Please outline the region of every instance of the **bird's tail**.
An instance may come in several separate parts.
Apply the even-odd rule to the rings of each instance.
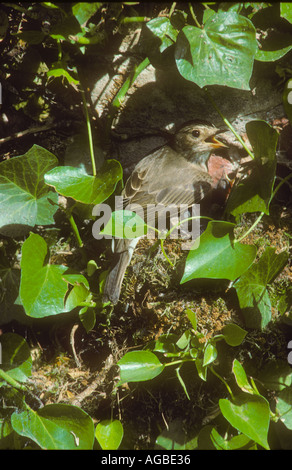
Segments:
[[[115,252],[118,257],[118,259],[116,263],[107,276],[104,286],[103,293],[103,302],[110,301],[114,304],[118,302],[120,295],[121,288],[125,273],[127,268],[130,263],[134,250],[139,240],[138,238],[134,239],[124,239],[116,240],[115,247]]]

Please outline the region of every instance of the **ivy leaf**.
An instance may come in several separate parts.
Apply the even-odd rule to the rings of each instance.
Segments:
[[[250,175],[234,186],[227,203],[226,209],[226,213],[231,214],[235,217],[243,213],[250,212],[263,212],[269,215],[269,208],[274,182],[276,167],[276,150],[278,138],[277,131],[263,121],[252,121],[246,124],[247,135],[253,148],[255,157]]]
[[[57,167],[50,171],[45,176],[45,182],[55,188],[57,192],[66,197],[70,197],[79,202],[86,204],[100,204],[110,196],[114,190],[118,181],[122,178],[122,169],[120,163],[115,160],[107,160],[100,169],[97,176],[88,175],[84,168],[77,168],[69,166],[63,166]]]
[[[124,432],[122,424],[119,420],[103,420],[97,424],[95,431],[95,436],[103,450],[114,450],[118,449],[122,440]]]
[[[242,389],[242,391],[253,394],[255,394],[255,392],[248,380],[247,376],[243,367],[240,362],[236,359],[234,359],[232,369],[234,375],[238,386]]]
[[[67,306],[64,301],[68,291],[68,284],[72,284],[76,281],[88,285],[86,278],[79,274],[74,275],[67,273],[68,269],[66,266],[49,264],[45,262],[48,249],[45,240],[40,236],[36,234],[31,234],[22,246],[21,271],[20,294],[20,299],[27,315],[32,317],[39,318],[70,311],[78,305],[80,299],[78,295],[70,298]],[[87,291],[84,295],[88,295]]]
[[[69,84],[78,85],[79,85],[79,80],[75,79],[72,75],[71,76],[67,69],[67,65],[65,61],[57,61],[52,64],[51,69],[47,72],[47,76],[50,77],[63,77],[67,79]]]
[[[268,284],[274,280],[283,269],[288,260],[288,252],[283,252],[279,254],[275,254],[275,248],[267,247],[259,261],[251,266],[240,278],[234,285],[239,301],[240,307],[245,318],[246,326],[250,328],[263,328],[268,324],[271,319],[271,304],[267,288]]]
[[[291,3],[285,2],[281,2],[280,5],[280,11],[281,17],[285,18],[285,19],[291,23],[292,23],[292,7]]]
[[[182,284],[193,279],[201,278],[216,279],[228,279],[232,281],[236,279],[249,268],[254,259],[256,254],[256,250],[255,246],[241,244],[234,241],[233,230],[234,224],[218,221],[212,221],[208,223],[207,228],[200,238],[200,243],[198,248],[190,251],[187,257],[184,273],[180,284]]]
[[[27,153],[21,156],[15,157],[0,163],[0,203],[1,207],[0,218],[0,227],[12,224],[20,224],[27,225],[32,227],[36,225],[48,225],[54,223],[53,216],[58,207],[49,201],[57,203],[57,194],[49,190],[44,181],[44,177],[45,173],[57,165],[58,161],[55,156],[45,149],[35,144]]]
[[[278,60],[288,53],[292,48],[292,45],[290,45],[286,47],[278,50],[273,51],[269,51],[258,49],[255,56],[255,59],[259,61],[266,62],[274,62]]]
[[[109,220],[100,234],[122,238],[137,238],[146,235],[148,229],[143,219],[137,213],[127,210],[118,210],[113,212],[112,212]]]
[[[233,11],[219,12],[209,17],[202,29],[191,25],[185,26],[178,36],[176,45],[175,58],[178,69],[182,76],[188,80],[195,82],[201,88],[207,85],[223,85],[246,90],[250,90],[249,83],[252,72],[254,59],[257,48],[256,31],[251,21]]]
[[[233,346],[238,346],[241,344],[247,333],[248,332],[235,324],[228,324],[226,325],[225,325],[222,332],[224,339],[228,345]]]
[[[13,333],[6,333],[0,336],[0,347],[2,352],[1,359],[1,367],[7,375],[13,379],[23,383],[27,381],[28,377],[30,377],[32,370],[32,361],[30,353],[30,349],[24,338],[17,334]]]
[[[162,372],[164,368],[164,364],[160,362],[156,355],[149,351],[133,351],[125,354],[118,362],[120,369],[120,385],[126,382],[138,382],[142,381],[151,380]]]
[[[92,420],[88,414],[79,408],[75,406],[64,404],[49,404],[36,411],[32,410],[27,404],[25,410],[20,412],[14,412],[11,417],[11,423],[14,430],[21,435],[30,438],[39,445],[42,449],[55,450],[66,450],[85,449],[92,450],[94,441],[94,425]]]
[[[266,449],[269,449],[267,438],[269,428],[270,416],[269,402],[262,396],[242,393],[231,401],[227,399],[220,399],[219,404],[222,414],[232,426]]]
[[[279,415],[280,415],[280,419],[288,429],[292,430],[292,387],[290,386],[291,387],[287,387],[280,392],[277,399],[277,403],[276,410]]]
[[[87,23],[88,20],[101,8],[102,4],[101,2],[77,2],[79,3],[75,3],[72,7],[72,12],[75,17],[81,26],[82,26]]]
[[[172,25],[170,19],[165,17],[158,17],[160,18],[155,18],[149,21],[146,25],[151,32],[157,37],[161,40],[160,52],[162,52],[174,43],[176,40],[178,32]]]

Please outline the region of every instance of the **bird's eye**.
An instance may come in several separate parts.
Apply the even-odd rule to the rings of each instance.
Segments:
[[[200,135],[200,131],[199,130],[196,130],[192,131],[192,133],[193,137],[198,138]]]

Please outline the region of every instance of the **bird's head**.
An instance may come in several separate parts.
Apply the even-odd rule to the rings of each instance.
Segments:
[[[202,121],[192,121],[185,124],[174,133],[173,145],[176,151],[189,160],[200,165],[205,166],[212,151],[227,146],[215,138],[216,135],[224,131],[217,128],[208,122]]]

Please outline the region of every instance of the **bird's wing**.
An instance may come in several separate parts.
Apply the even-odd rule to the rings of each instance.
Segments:
[[[177,205],[184,204],[190,206],[201,201],[212,188],[213,180],[211,176],[199,167],[183,158],[169,147],[165,146],[140,161],[127,181],[124,190],[123,195],[125,199],[125,205],[132,204],[138,204],[144,208],[149,204],[162,204],[166,206],[173,204]]]

